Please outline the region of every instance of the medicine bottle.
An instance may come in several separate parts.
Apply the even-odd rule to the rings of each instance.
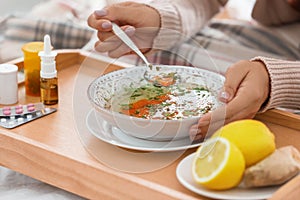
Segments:
[[[18,85],[17,74],[18,68],[16,65],[10,64],[0,64],[0,86],[1,84],[0,93],[0,104],[7,105],[14,104],[18,102]]]
[[[50,105],[57,104],[58,102],[58,81],[57,76],[56,63],[55,58],[57,54],[56,52],[51,51],[51,44],[50,37],[49,35],[45,35],[44,40],[44,50],[40,52],[39,52],[38,56],[39,55],[41,59],[40,81],[41,102],[42,102],[46,105]]]
[[[40,96],[40,58],[38,55],[39,52],[43,50],[43,46],[44,46],[43,42],[31,42],[24,45],[23,45],[22,49],[24,56],[24,67],[25,87],[25,91],[26,95],[35,96]]]

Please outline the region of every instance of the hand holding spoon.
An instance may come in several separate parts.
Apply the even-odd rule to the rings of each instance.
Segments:
[[[159,67],[155,66],[155,71],[152,64],[148,61],[144,55],[135,44],[128,36],[117,24],[113,23],[112,24],[112,29],[115,34],[131,49],[143,60],[147,67],[145,72],[144,74],[144,78],[148,81],[153,83],[154,85],[159,86],[168,86],[173,85],[178,78],[174,73],[162,74],[164,73],[157,74],[157,73],[160,69]]]

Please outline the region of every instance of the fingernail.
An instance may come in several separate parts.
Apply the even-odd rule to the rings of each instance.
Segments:
[[[102,28],[107,29],[112,27],[112,26],[111,22],[107,22],[107,21],[103,23],[102,22],[102,26],[101,24]]]
[[[195,141],[194,140],[198,135],[199,134],[200,136],[201,130],[197,127],[191,127],[190,131],[189,132],[189,136],[191,141]]]
[[[200,133],[199,135],[196,135],[193,140],[195,142],[199,141],[203,141],[203,137]]]
[[[223,100],[228,100],[230,96],[228,92],[224,91],[223,90],[220,94],[220,98],[225,99]]]
[[[107,14],[107,10],[103,9],[99,10],[94,11],[94,14],[100,17],[106,16]]]
[[[190,136],[195,136],[198,132],[198,127],[191,127],[189,132],[190,134]],[[202,130],[199,130],[199,134],[201,131]]]
[[[130,26],[126,28],[125,31],[128,35],[133,35],[135,31],[135,28],[131,26]]]

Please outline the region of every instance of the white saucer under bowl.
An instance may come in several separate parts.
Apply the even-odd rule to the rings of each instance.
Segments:
[[[93,108],[88,114],[86,118],[86,123],[87,127],[91,134],[92,134],[99,139],[105,142],[116,146],[133,150],[146,151],[152,151],[165,152],[185,150],[192,148],[198,147],[202,143],[192,143],[188,137],[181,139],[169,141],[154,141],[137,138],[124,133],[119,129],[109,124],[108,122],[96,115],[95,111]]]

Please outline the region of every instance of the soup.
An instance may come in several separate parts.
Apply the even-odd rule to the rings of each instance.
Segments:
[[[216,98],[206,87],[192,83],[183,83],[172,85],[165,87],[158,86],[150,83],[137,88],[126,88],[124,94],[117,96],[112,103],[111,109],[117,112],[127,115],[140,118],[149,119],[154,119],[173,120],[189,118],[195,116],[199,117],[207,113],[212,110],[217,102]]]

